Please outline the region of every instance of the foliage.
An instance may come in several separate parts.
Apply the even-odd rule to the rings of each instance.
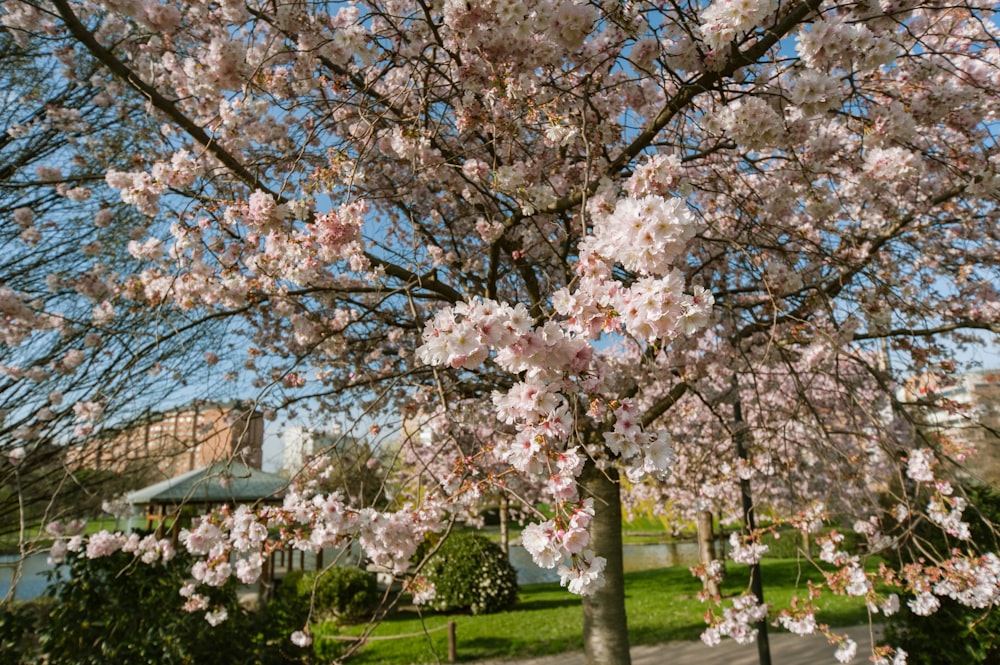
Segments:
[[[766,558],[781,559],[793,559],[801,557],[805,554],[803,535],[798,530],[781,530],[776,532],[772,531],[765,531],[760,538],[761,543],[768,546],[768,551],[762,556]],[[859,539],[857,534],[849,529],[836,528],[836,531],[844,537],[838,548],[849,554],[857,554],[859,547]],[[816,544],[816,539],[830,533],[831,529],[826,528],[815,534],[810,534],[808,541],[809,545],[808,557],[817,556],[819,550]]]
[[[6,604],[0,604],[0,654],[4,655],[6,663],[24,663],[35,662],[39,655],[38,632],[45,623],[47,615],[51,608],[51,604],[46,596],[27,602],[16,601]]]
[[[381,597],[378,590],[375,575],[359,568],[350,566],[338,566],[304,575],[296,583],[299,596],[306,599],[313,598],[313,620],[335,619],[347,623],[360,621],[369,618],[377,607]]]
[[[310,596],[301,594],[300,583],[304,576],[302,571],[295,570],[287,572],[282,578],[277,580],[272,596],[260,611],[260,627],[263,641],[280,654],[283,662],[293,662],[308,663],[312,662],[313,650],[301,647],[290,642],[288,638],[294,631],[301,630],[306,626],[309,618]]]
[[[940,597],[941,606],[932,616],[919,616],[906,602],[902,603],[899,611],[888,619],[882,641],[887,644],[902,647],[908,654],[908,662],[912,665],[991,665],[1000,662],[1000,616],[995,607],[979,609],[964,606],[949,597]],[[988,485],[966,489],[972,503],[978,507],[980,513],[969,521],[973,542],[992,542],[996,538],[988,522],[1000,519],[1000,494]],[[956,545],[947,542],[935,528],[923,524],[915,535],[926,551]],[[896,551],[893,566],[899,569],[925,554],[911,548],[902,548]]]
[[[467,610],[473,614],[490,614],[510,609],[516,603],[518,590],[516,572],[500,547],[483,536],[471,533],[456,533],[446,539],[428,562],[422,572],[434,584],[436,596],[430,605],[439,610]]]
[[[82,555],[71,555],[68,559],[69,577],[55,579],[50,590],[57,600],[39,632],[41,648],[50,662],[62,665],[134,665],[141,662],[174,665],[198,663],[242,664],[265,659],[268,649],[258,642],[251,615],[238,604],[234,580],[211,592],[210,603],[226,610],[229,618],[216,627],[209,625],[202,612],[190,613],[181,610],[185,599],[178,593],[189,573],[191,560],[182,555],[163,565],[142,565],[130,554],[119,552],[111,556],[92,559]]]

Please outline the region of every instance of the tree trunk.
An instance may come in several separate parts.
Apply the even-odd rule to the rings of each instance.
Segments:
[[[744,462],[748,462],[749,458],[746,448],[746,443],[748,434],[746,425],[743,419],[741,402],[737,377],[733,375],[733,384],[736,390],[733,404],[734,414],[734,434],[733,438],[738,457]],[[750,480],[742,477],[740,481],[743,528],[745,534],[755,534],[756,530],[754,507]],[[768,622],[764,619],[756,624],[758,631],[757,642],[760,665],[771,665],[772,661],[769,645]],[[760,563],[754,563],[749,566],[751,589],[761,606],[765,604]]]
[[[505,494],[501,494],[499,498],[499,505],[498,509],[499,515],[500,537],[500,545],[503,552],[509,559],[509,526],[508,522],[509,502],[508,498]]]
[[[723,522],[723,513],[721,508],[716,515],[716,522],[719,526],[719,531],[717,535],[717,545],[718,558],[722,564],[721,575],[721,579],[725,580],[727,572],[727,556],[726,547],[727,543],[726,539],[725,528]]]
[[[622,520],[619,477],[616,469],[598,470],[592,462],[588,461],[580,479],[584,496],[594,498],[595,515],[590,525],[591,546],[597,556],[603,556],[607,561],[605,572],[605,585],[592,595],[583,597],[584,638],[586,665],[631,665],[626,617],[622,543]]]
[[[700,563],[707,566],[714,560],[718,559],[715,546],[715,535],[713,525],[713,514],[707,510],[701,510],[696,515],[696,523],[699,558]],[[718,581],[711,577],[706,577],[704,584],[705,591],[713,597],[717,597],[721,595]]]

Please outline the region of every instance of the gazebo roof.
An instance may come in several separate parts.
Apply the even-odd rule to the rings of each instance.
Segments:
[[[282,498],[288,483],[285,478],[250,467],[239,461],[216,463],[126,494],[127,503],[144,505],[151,504],[208,503],[248,503],[261,500],[273,502]]]

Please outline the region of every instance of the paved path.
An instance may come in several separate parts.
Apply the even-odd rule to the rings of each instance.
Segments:
[[[632,649],[632,665],[759,665],[757,644],[740,645],[729,639],[724,639],[721,645],[709,648],[700,642],[671,642],[657,645],[641,646]],[[822,636],[801,637],[785,633],[769,635],[773,665],[840,665],[833,655],[837,647],[831,644]],[[477,661],[475,665],[584,665],[583,652],[575,652],[518,661]],[[835,633],[848,635],[858,643],[857,654],[851,663],[858,665],[869,662],[871,643],[871,634],[868,625],[834,629]]]

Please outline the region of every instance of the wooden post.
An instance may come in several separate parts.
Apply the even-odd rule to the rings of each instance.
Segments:
[[[501,548],[505,556],[509,557],[509,526],[508,522],[509,506],[509,500],[505,493],[500,495],[498,508],[499,518],[501,543]]]
[[[258,583],[258,603],[260,608],[269,601],[268,587],[273,583],[273,569],[274,561],[273,556],[267,556],[263,562],[262,568]]]
[[[712,561],[717,559],[715,548],[715,538],[712,513],[707,510],[697,511],[696,520],[699,562],[707,567]],[[704,583],[704,590],[713,597],[719,597],[721,593],[718,582],[715,578],[707,576]]]
[[[456,625],[455,621],[449,621],[448,626],[448,659],[449,663],[457,663],[457,648]]]

